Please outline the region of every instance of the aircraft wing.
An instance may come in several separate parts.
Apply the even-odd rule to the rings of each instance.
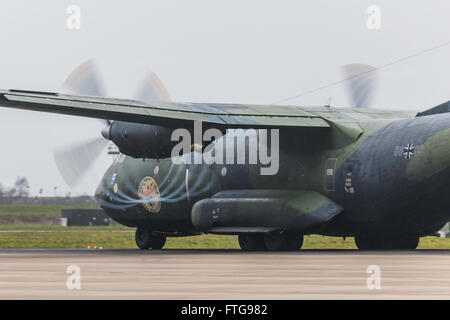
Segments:
[[[254,128],[273,127],[330,127],[330,121],[355,121],[363,119],[384,118],[402,118],[410,114],[404,111],[396,112],[371,109],[358,110],[354,109],[335,109],[328,107],[305,107],[270,105],[225,104],[213,103],[192,103],[158,102],[146,103],[132,100],[79,96],[42,92],[15,90],[0,90],[0,106],[5,107],[70,115],[149,124],[178,127],[185,127],[187,123],[197,120],[218,127],[250,127]]]

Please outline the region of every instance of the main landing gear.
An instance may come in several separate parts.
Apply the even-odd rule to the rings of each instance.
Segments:
[[[413,250],[417,248],[419,241],[419,237],[414,235],[404,235],[386,236],[364,235],[359,235],[355,237],[355,243],[359,250]]]
[[[272,233],[267,235],[253,234],[243,234],[238,236],[239,244],[242,250],[247,251],[299,251],[303,243],[303,235],[283,233]]]
[[[166,240],[166,236],[155,233],[149,229],[137,228],[136,231],[135,236],[135,240],[138,247],[143,250],[153,249],[154,250],[158,250],[162,249],[165,244]]]

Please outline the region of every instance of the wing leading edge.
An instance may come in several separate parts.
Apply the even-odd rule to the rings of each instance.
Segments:
[[[47,112],[94,118],[179,127],[185,126],[187,122],[200,121],[219,127],[262,128],[267,127],[330,127],[330,123],[341,122],[356,122],[367,119],[395,119],[414,116],[410,111],[387,111],[375,109],[338,109],[327,107],[307,107],[268,105],[227,104],[211,103],[183,103],[155,101],[151,103],[147,103],[131,100],[67,95],[55,93],[17,90],[0,90],[0,106],[11,108]]]
[[[356,123],[361,120],[376,119],[397,119],[414,116],[416,114],[408,111],[389,111],[374,109],[339,109],[327,107],[308,107],[269,105],[228,104],[210,103],[182,103],[158,101],[147,103],[131,100],[68,95],[55,93],[15,90],[0,90],[0,106],[12,108],[112,120],[159,125],[173,127],[183,127],[195,120],[218,127],[253,128],[278,127],[329,127],[334,123]]]
[[[0,90],[0,106],[19,109],[38,111],[96,118],[168,126],[183,126],[186,122],[199,121],[221,127],[282,127],[286,126],[303,127],[330,127],[328,123],[319,116],[300,108],[229,104],[183,103],[159,102],[145,103],[131,100],[76,96],[53,93],[47,93],[11,90],[10,91]]]

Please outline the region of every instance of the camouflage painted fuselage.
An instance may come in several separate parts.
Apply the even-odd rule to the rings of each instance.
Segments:
[[[186,234],[198,232],[192,223],[192,207],[197,201],[208,198],[221,191],[230,190],[273,190],[274,194],[279,190],[307,190],[320,193],[343,208],[342,212],[325,224],[301,230],[298,232],[346,236],[367,232],[402,233],[425,235],[434,233],[450,219],[450,199],[447,195],[450,191],[450,114],[439,114],[398,120],[368,119],[357,122],[364,133],[350,141],[343,138],[338,129],[280,129],[280,168],[276,175],[260,175],[260,165],[194,164],[174,164],[171,159],[136,159],[121,155],[108,170],[96,193],[97,198],[108,215],[115,220],[125,225],[149,228],[153,230]],[[157,212],[151,212],[139,198],[139,188],[145,177],[151,177],[157,185],[161,206]]]

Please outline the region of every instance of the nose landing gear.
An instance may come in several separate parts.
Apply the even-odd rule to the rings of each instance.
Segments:
[[[152,230],[140,228],[137,228],[136,231],[135,236],[135,240],[138,247],[142,250],[147,250],[149,249],[158,250],[162,249],[165,244],[167,238],[163,235],[155,233]]]

